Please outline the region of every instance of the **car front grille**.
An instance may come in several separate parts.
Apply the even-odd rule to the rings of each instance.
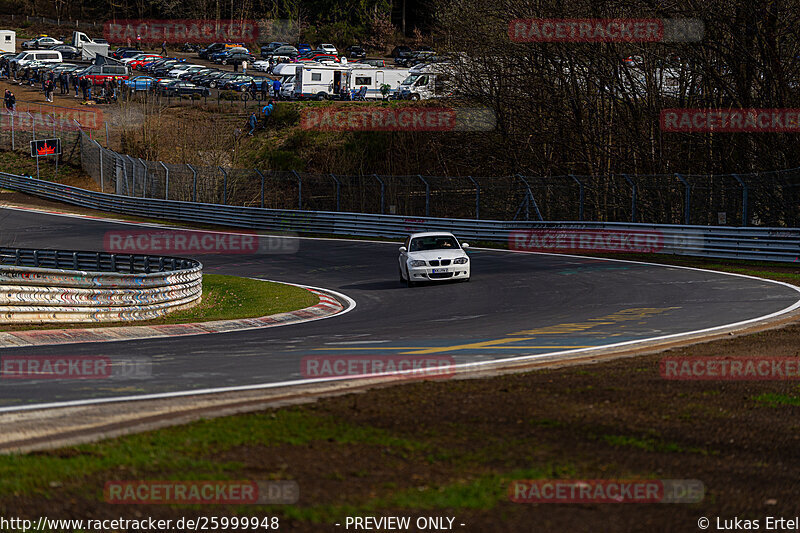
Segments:
[[[447,266],[451,264],[451,260],[445,259],[446,260],[441,260],[441,265],[443,266]]]
[[[431,260],[430,262],[429,260],[429,265],[432,266],[439,266],[440,262],[437,260]]]
[[[448,272],[444,273],[432,273],[428,276],[432,279],[444,279],[453,277],[453,273],[451,272]]]

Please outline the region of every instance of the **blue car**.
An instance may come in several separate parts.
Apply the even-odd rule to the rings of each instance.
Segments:
[[[301,55],[305,53],[310,52],[312,49],[310,45],[305,43],[301,43],[297,45],[298,54]]]
[[[150,89],[152,84],[157,81],[153,78],[148,76],[139,76],[123,81],[127,87],[134,91],[146,91]]]

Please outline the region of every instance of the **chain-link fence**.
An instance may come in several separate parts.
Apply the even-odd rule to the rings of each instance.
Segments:
[[[80,166],[81,162],[81,133],[79,125],[75,120],[56,110],[56,106],[49,106],[42,104],[38,109],[22,110],[18,109],[12,113],[7,110],[0,111],[0,149],[21,153],[33,158],[32,141],[59,139],[61,144],[61,154],[52,155],[48,154],[36,158],[37,172],[41,162],[42,172],[48,171],[40,177],[49,180],[51,172],[48,167],[56,167],[60,162]],[[51,143],[50,149],[54,148],[55,144]]]
[[[59,137],[62,144],[61,162],[80,165],[104,192],[128,196],[268,208],[394,214],[412,217],[430,217],[523,220],[606,221],[675,224],[794,227],[800,226],[800,169],[737,175],[691,175],[531,176],[402,176],[325,174],[199,166],[149,161],[121,154],[102,146],[53,110],[43,108],[38,112],[0,113],[0,148],[30,153],[30,140]]]
[[[528,176],[480,177],[345,175],[196,166],[147,161],[120,154],[105,148],[84,134],[81,143],[81,159],[84,170],[97,181],[103,191],[130,196],[269,208],[395,214],[407,216],[515,220],[625,221],[668,224],[797,226],[800,221],[800,169],[753,174],[707,176],[703,175],[637,175],[532,177]]]

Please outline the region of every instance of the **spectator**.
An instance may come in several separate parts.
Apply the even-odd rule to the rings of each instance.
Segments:
[[[268,80],[265,78],[261,81],[260,87],[263,101],[266,101],[269,95],[269,84]]]
[[[166,41],[163,41],[161,47],[161,55],[165,57],[166,57],[167,53],[167,47],[166,49],[167,44]]]
[[[249,87],[250,95],[251,93],[251,97],[254,101],[257,98],[258,88],[257,84],[255,80],[251,80]]]
[[[76,74],[72,74],[71,80],[74,88],[75,94],[74,98],[79,98],[79,84],[80,86],[79,80]]]
[[[116,103],[117,97],[117,90],[119,82],[116,78],[112,78],[109,83],[111,91],[111,97]]]
[[[53,101],[53,94],[55,86],[51,79],[46,79],[44,83],[44,92],[46,101],[51,102]]]
[[[273,81],[273,96],[278,100],[280,100],[281,83],[280,79],[277,79]]]
[[[10,90],[6,89],[4,97],[4,102],[6,110],[10,113],[14,113],[15,98],[13,94]]]
[[[242,73],[245,74],[246,74],[247,66],[247,62],[248,61],[244,60],[242,62]]]
[[[267,120],[269,116],[271,116],[272,113],[274,109],[274,105],[272,100],[270,99],[267,104],[263,107],[261,111],[263,115],[264,126],[266,127]]]
[[[257,113],[253,112],[248,119],[248,126],[250,127],[250,131],[248,132],[248,136],[253,136],[253,134],[257,126],[257,119],[256,114]]]

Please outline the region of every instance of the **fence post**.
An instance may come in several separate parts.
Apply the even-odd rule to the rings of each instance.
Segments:
[[[265,191],[265,178],[261,171],[257,170],[259,169],[254,169],[255,172],[260,176],[261,182],[261,196],[260,205],[263,210],[265,203],[265,195],[264,197]]]
[[[522,175],[518,174],[515,176],[522,181],[525,185],[527,193],[528,200],[533,207],[537,217],[538,221],[543,221],[543,218],[529,184],[525,178]]]
[[[385,214],[385,186],[384,181],[376,174],[372,174],[377,180],[380,184],[380,196],[381,214]]]
[[[104,192],[104,185],[103,162],[103,151],[102,147],[101,147],[98,142],[99,158],[100,181],[101,188],[101,192]]]
[[[430,187],[429,182],[422,177],[422,175],[418,175],[418,178],[424,183],[426,188],[425,207],[425,216],[428,217],[430,216]]]
[[[474,185],[476,190],[475,207],[475,216],[476,220],[480,220],[480,186],[476,180],[471,176],[467,176],[471,181]]]
[[[161,161],[159,161],[160,164],[165,171],[165,200],[169,200],[169,170],[167,166]]]
[[[331,172],[330,177],[335,181],[336,185],[336,212],[340,211],[340,180],[332,173]]]
[[[684,225],[691,225],[690,218],[690,203],[691,185],[678,173],[675,174],[676,178],[681,181],[685,188]]]
[[[733,174],[733,176],[738,182],[742,188],[742,200],[743,204],[742,209],[742,220],[743,218],[742,226],[749,226],[748,219],[748,187],[738,174]]]
[[[223,173],[224,177],[223,188],[223,205],[227,205],[227,191],[228,175],[226,171],[220,166],[219,165],[219,170]]]
[[[293,175],[294,174],[298,181],[298,209],[302,211],[302,179],[298,173],[294,170],[292,170]]]
[[[35,142],[36,139],[35,124],[35,119],[31,113],[29,112],[26,113],[30,116],[32,123],[32,138]]]
[[[632,188],[631,207],[632,211],[631,214],[631,222],[636,224],[637,220],[637,186],[635,182],[626,174],[621,174],[624,178]]]
[[[579,221],[584,221],[584,202],[585,196],[583,183],[576,177],[571,174],[569,176],[578,184],[579,188]]]
[[[127,196],[131,196],[130,191],[130,187],[127,174],[127,170],[124,158],[118,155],[119,159],[121,162],[123,170],[124,181],[125,185],[126,193]]]
[[[192,171],[193,175],[193,183],[192,202],[196,203],[197,201],[197,173],[193,166],[190,164],[186,164],[187,167]]]
[[[15,134],[14,115],[12,111],[11,116],[11,131],[12,151],[16,150],[15,149]]]
[[[144,170],[143,183],[143,189],[142,198],[146,198],[147,185],[149,170],[146,163],[142,158],[138,158],[139,162],[141,163]]]

